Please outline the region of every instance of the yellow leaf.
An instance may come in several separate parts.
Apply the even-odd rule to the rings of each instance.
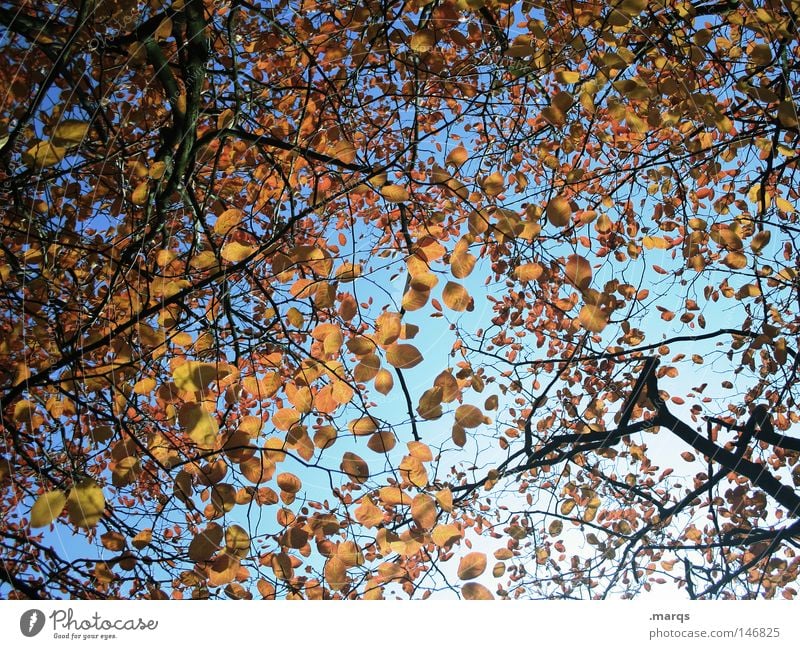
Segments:
[[[194,403],[186,403],[179,409],[178,418],[180,424],[186,431],[189,437],[202,449],[209,449],[214,447],[219,429],[216,418],[206,411],[202,404]]]
[[[425,53],[431,50],[435,44],[435,38],[431,29],[422,29],[413,35],[410,40],[410,48],[417,53]]]
[[[543,274],[543,267],[537,263],[527,263],[516,267],[515,272],[514,270],[516,276],[519,280],[524,282],[537,280]]]
[[[461,532],[454,524],[440,524],[435,527],[432,533],[432,541],[439,547],[444,547],[452,543],[461,538]]]
[[[453,498],[452,493],[450,489],[446,487],[435,494],[436,501],[443,510],[449,513],[453,511]]]
[[[460,561],[457,572],[459,579],[466,580],[475,578],[479,576],[485,571],[487,563],[487,559],[485,554],[480,552],[470,552],[463,556]]]
[[[88,132],[89,126],[87,122],[72,119],[68,119],[60,122],[53,131],[52,140],[54,145],[62,147],[68,147],[73,146],[82,142]]]
[[[152,539],[152,529],[144,529],[139,532],[134,536],[132,540],[132,544],[135,548],[140,549],[144,548],[151,543]]]
[[[241,558],[246,557],[249,552],[251,541],[249,534],[243,527],[233,524],[228,527],[225,531],[225,544],[227,551]]]
[[[67,153],[64,147],[57,146],[48,141],[43,141],[36,144],[21,155],[23,163],[30,167],[39,168],[43,168],[53,166],[59,163]]]
[[[425,306],[430,296],[430,290],[419,290],[411,288],[403,295],[402,302],[402,307],[407,311],[415,311]]]
[[[546,209],[546,215],[550,223],[557,227],[563,227],[570,223],[572,214],[572,209],[568,200],[562,196],[558,195],[548,202]]]
[[[116,552],[122,551],[126,545],[125,537],[120,532],[110,531],[101,535],[101,542],[104,548]]]
[[[466,432],[465,428],[456,423],[452,426],[451,436],[454,443],[458,446],[463,448],[466,444],[467,439],[466,436]]]
[[[588,303],[581,308],[578,318],[579,322],[588,330],[594,333],[598,333],[604,329],[608,323],[608,315],[599,307]]]
[[[370,435],[377,430],[377,423],[370,417],[364,417],[350,421],[348,424],[348,429],[354,436],[365,436]]]
[[[451,269],[453,276],[459,279],[463,279],[470,275],[477,261],[477,257],[467,252],[463,252],[459,254],[453,254],[450,259]]]
[[[355,567],[364,563],[364,558],[363,554],[356,543],[352,541],[345,541],[340,543],[336,550],[336,555],[343,564],[348,567]]]
[[[329,558],[325,565],[324,572],[325,578],[330,588],[334,590],[341,590],[345,588],[348,582],[346,568],[345,564],[337,556]]]
[[[93,479],[87,479],[73,486],[66,501],[67,512],[70,522],[79,527],[91,528],[97,524],[103,515],[105,507],[105,498],[101,488]]]
[[[407,446],[411,455],[416,458],[424,462],[433,460],[433,455],[429,446],[424,443],[416,441],[407,442]]]
[[[400,203],[410,200],[410,193],[402,186],[394,184],[387,184],[382,187],[380,191],[381,195],[390,203]]]
[[[555,105],[549,105],[542,109],[541,114],[545,121],[546,121],[552,125],[558,127],[563,126],[566,122],[566,116],[563,110]]]
[[[375,340],[381,345],[389,345],[395,342],[401,334],[402,328],[401,318],[400,313],[385,311],[377,317],[375,324]]]
[[[272,422],[276,429],[284,431],[288,431],[293,426],[300,421],[300,414],[294,408],[281,408],[272,415]]]
[[[767,246],[771,238],[771,234],[769,230],[765,230],[755,234],[750,244],[752,250],[756,253],[760,252],[763,248]]]
[[[149,191],[149,185],[147,181],[143,181],[134,190],[131,195],[131,201],[133,204],[141,206],[146,204],[148,199]]]
[[[448,281],[444,288],[442,297],[446,306],[452,310],[460,312],[467,310],[471,310],[472,303],[472,299],[465,287],[458,283],[454,282]]]
[[[430,529],[435,526],[437,518],[437,513],[436,504],[433,498],[426,494],[417,494],[412,501],[411,508],[411,515],[417,525],[423,529]]]
[[[642,243],[645,249],[666,249],[668,246],[667,240],[662,237],[655,237],[647,235],[648,236],[644,236]]]
[[[148,172],[149,177],[154,180],[158,180],[162,178],[166,172],[167,166],[164,161],[158,161],[153,164],[150,168]]]
[[[30,527],[45,527],[55,520],[63,510],[67,500],[66,494],[59,490],[53,490],[38,497],[31,510],[30,515]]]
[[[388,347],[386,357],[388,362],[394,367],[401,369],[408,369],[414,367],[422,362],[423,358],[417,348],[410,344],[403,344],[395,343]]]
[[[794,205],[784,198],[780,196],[776,196],[774,199],[775,203],[779,210],[780,210],[788,214],[794,213],[795,209]]]
[[[503,192],[505,188],[505,180],[503,176],[500,172],[494,172],[486,177],[480,182],[481,186],[486,194],[491,197],[497,196]]]
[[[336,270],[334,274],[336,279],[342,282],[352,282],[361,275],[362,270],[360,265],[349,262],[346,262]]]
[[[366,446],[376,453],[386,453],[394,448],[396,444],[396,439],[394,435],[391,431],[382,431],[372,434]]]
[[[221,251],[221,255],[224,260],[234,263],[242,261],[254,253],[258,247],[246,245],[234,241],[226,244]]]
[[[240,563],[239,559],[226,553],[222,553],[216,557],[208,568],[208,573],[209,577],[208,581],[210,586],[220,586],[232,582],[236,577],[240,567]]]
[[[204,390],[210,382],[216,380],[222,376],[227,375],[227,370],[222,370],[215,364],[196,361],[188,361],[174,369],[172,375],[175,385],[181,390],[196,392]]]
[[[241,223],[244,215],[242,211],[235,208],[230,208],[219,215],[214,225],[214,232],[221,235],[225,235]]]
[[[726,257],[722,259],[722,263],[730,268],[738,270],[746,267],[748,262],[746,255],[738,251],[732,251],[726,255]]]
[[[288,493],[298,493],[302,487],[302,483],[299,477],[289,472],[285,472],[278,475],[276,481],[281,490]]]
[[[777,113],[778,119],[781,125],[787,128],[795,128],[799,125],[797,108],[791,100],[781,101],[779,105]]]
[[[581,76],[578,71],[560,71],[555,74],[557,80],[561,83],[566,84],[572,84],[576,83],[580,80]]]
[[[379,498],[384,505],[391,506],[409,506],[412,500],[411,497],[400,488],[391,486],[379,488]]]
[[[134,393],[141,395],[146,395],[153,391],[156,387],[156,381],[151,377],[146,377],[136,382],[133,387]]]

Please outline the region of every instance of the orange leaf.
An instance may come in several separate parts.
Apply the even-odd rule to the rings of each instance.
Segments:
[[[341,470],[349,476],[352,481],[360,483],[364,483],[369,477],[369,471],[367,463],[359,456],[351,452],[345,452],[340,466]]]
[[[390,203],[400,203],[410,200],[410,193],[402,186],[394,184],[385,184],[380,191],[381,195]]]
[[[413,519],[420,528],[426,529],[430,529],[435,526],[437,518],[437,512],[435,500],[426,494],[417,494],[412,501],[411,508],[411,514]]]
[[[379,498],[386,506],[399,506],[397,505],[407,506],[411,504],[411,497],[398,487],[382,487],[379,491]]]
[[[447,307],[454,311],[460,311],[471,310],[472,300],[467,290],[459,283],[448,281],[444,289],[442,297],[444,302]]]
[[[572,214],[572,209],[568,200],[560,195],[553,198],[548,204],[546,208],[546,215],[550,223],[557,227],[563,227],[570,223]]]
[[[361,524],[369,528],[375,527],[383,522],[383,513],[372,501],[369,497],[365,496],[361,499],[359,507],[354,512],[356,520]]]
[[[432,533],[432,541],[439,547],[444,547],[453,543],[461,538],[461,532],[454,524],[440,524],[435,527]]]
[[[399,369],[408,369],[414,367],[422,362],[423,358],[417,348],[410,344],[401,344],[395,343],[388,348],[386,357],[388,362],[393,366]]]
[[[527,263],[517,267],[515,270],[515,275],[519,280],[524,282],[537,280],[543,274],[543,267],[537,263]]]
[[[608,323],[608,316],[601,308],[595,305],[588,304],[583,306],[580,311],[578,318],[580,323],[588,330],[594,333],[598,333],[604,329]]]
[[[474,428],[479,426],[486,420],[481,410],[473,405],[465,404],[457,407],[455,414],[455,420],[457,424],[464,428]]]
[[[258,249],[254,246],[245,245],[235,241],[233,241],[222,247],[221,254],[222,258],[227,261],[234,263],[239,262],[247,258],[255,252]]]
[[[463,585],[461,591],[464,598],[468,600],[494,600],[494,596],[492,594],[486,587],[476,582],[470,582]]]
[[[291,427],[300,421],[300,414],[294,408],[281,408],[272,415],[272,422],[276,429],[284,431],[288,431]]]
[[[592,278],[592,268],[588,261],[583,257],[579,255],[570,255],[567,260],[564,271],[566,279],[575,287],[582,290],[588,288]]]
[[[225,235],[242,221],[244,215],[242,211],[238,209],[233,208],[225,211],[217,218],[214,227],[214,231],[218,234]]]
[[[468,152],[463,145],[459,145],[459,146],[450,151],[446,158],[446,164],[452,164],[458,167],[464,164],[467,160],[469,156]]]
[[[458,574],[459,579],[466,580],[475,578],[479,576],[485,571],[487,563],[487,559],[485,554],[480,552],[470,552],[462,557],[459,563],[457,575]]]
[[[383,395],[387,395],[392,389],[394,384],[392,375],[385,369],[381,369],[376,375],[374,381],[375,389]]]

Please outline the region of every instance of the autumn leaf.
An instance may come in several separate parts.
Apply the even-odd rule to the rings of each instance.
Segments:
[[[443,300],[446,306],[452,310],[459,311],[471,310],[472,306],[472,299],[463,285],[453,282],[447,282],[443,292]]]
[[[202,404],[192,403],[186,403],[181,408],[178,414],[179,423],[186,431],[189,437],[201,448],[213,448],[217,440],[219,428],[216,419],[206,410]]]
[[[104,514],[105,508],[105,497],[101,487],[93,479],[86,479],[72,486],[66,500],[67,514],[71,523],[78,527],[91,528],[97,525]]]
[[[80,144],[86,137],[89,130],[89,123],[78,120],[71,119],[67,119],[59,122],[53,131],[52,136],[52,142],[55,146],[62,147],[69,147]]]
[[[399,369],[407,369],[412,368],[422,362],[422,356],[415,346],[410,344],[396,343],[388,347],[386,357],[388,362],[393,366]]]
[[[432,539],[435,544],[440,547],[444,547],[450,545],[457,540],[461,538],[461,532],[454,524],[438,524],[433,530],[432,535]]]
[[[221,251],[221,255],[224,260],[234,263],[240,262],[254,254],[257,249],[256,247],[240,243],[236,241],[233,241],[224,245]]]
[[[462,596],[467,600],[492,600],[495,598],[486,587],[476,582],[470,582],[463,585],[461,589]]]
[[[349,476],[349,478],[355,482],[362,483],[366,482],[370,475],[368,465],[361,457],[354,453],[348,451],[343,454],[342,461],[340,467],[343,472]]]
[[[45,493],[38,497],[33,506],[30,513],[30,523],[31,527],[45,527],[50,525],[60,514],[66,505],[67,497],[61,490],[53,490]]]
[[[466,580],[473,579],[479,576],[485,571],[487,562],[486,555],[480,552],[469,552],[460,559],[458,569],[458,575],[459,579]]]
[[[66,148],[57,145],[48,141],[44,141],[36,144],[26,151],[22,156],[23,163],[30,167],[40,169],[53,166],[57,164],[63,159],[67,152]]]
[[[172,374],[173,381],[178,388],[182,390],[193,391],[200,391],[206,388],[209,383],[226,375],[227,371],[223,370],[214,364],[196,361],[189,361],[176,367]]]
[[[409,193],[403,186],[392,184],[387,184],[382,187],[380,191],[381,195],[390,203],[402,203],[407,201],[411,198]]]
[[[601,332],[608,325],[608,317],[604,311],[598,305],[586,304],[581,309],[578,318],[580,323],[590,332],[597,333]]]
[[[416,53],[421,54],[429,51],[435,46],[435,39],[433,31],[429,29],[422,29],[414,34],[411,38],[409,44],[411,49]]]
[[[465,428],[474,428],[479,426],[485,422],[485,418],[480,409],[475,406],[465,404],[457,407],[455,414],[455,419],[456,423]]]
[[[359,507],[355,510],[354,514],[357,521],[368,528],[375,527],[383,522],[383,514],[379,508],[375,505],[369,497],[366,496],[361,499]]]
[[[240,224],[245,214],[240,210],[235,208],[227,209],[219,215],[214,225],[214,230],[217,234],[226,235]],[[230,248],[231,252],[236,248]],[[223,257],[231,261],[233,260]]]
[[[412,499],[411,510],[412,517],[418,526],[424,529],[430,529],[434,527],[436,523],[437,517],[436,505],[434,499],[426,494],[418,494]]]

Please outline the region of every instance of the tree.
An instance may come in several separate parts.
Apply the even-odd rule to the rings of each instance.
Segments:
[[[71,0],[0,8],[6,39],[2,52],[0,298],[2,595],[9,597],[168,598],[337,598],[424,597],[446,588],[465,598],[626,598],[665,581],[697,598],[795,597],[797,593],[800,478],[798,422],[798,92],[798,2],[629,0],[619,2],[439,0],[410,2]]]

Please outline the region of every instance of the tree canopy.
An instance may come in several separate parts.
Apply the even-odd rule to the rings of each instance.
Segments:
[[[800,516],[798,197],[800,54],[797,1],[359,0],[42,0],[1,7],[0,85],[0,418],[0,596],[20,598],[428,598],[631,598],[645,590],[678,588],[691,598],[792,598],[797,595]]]

